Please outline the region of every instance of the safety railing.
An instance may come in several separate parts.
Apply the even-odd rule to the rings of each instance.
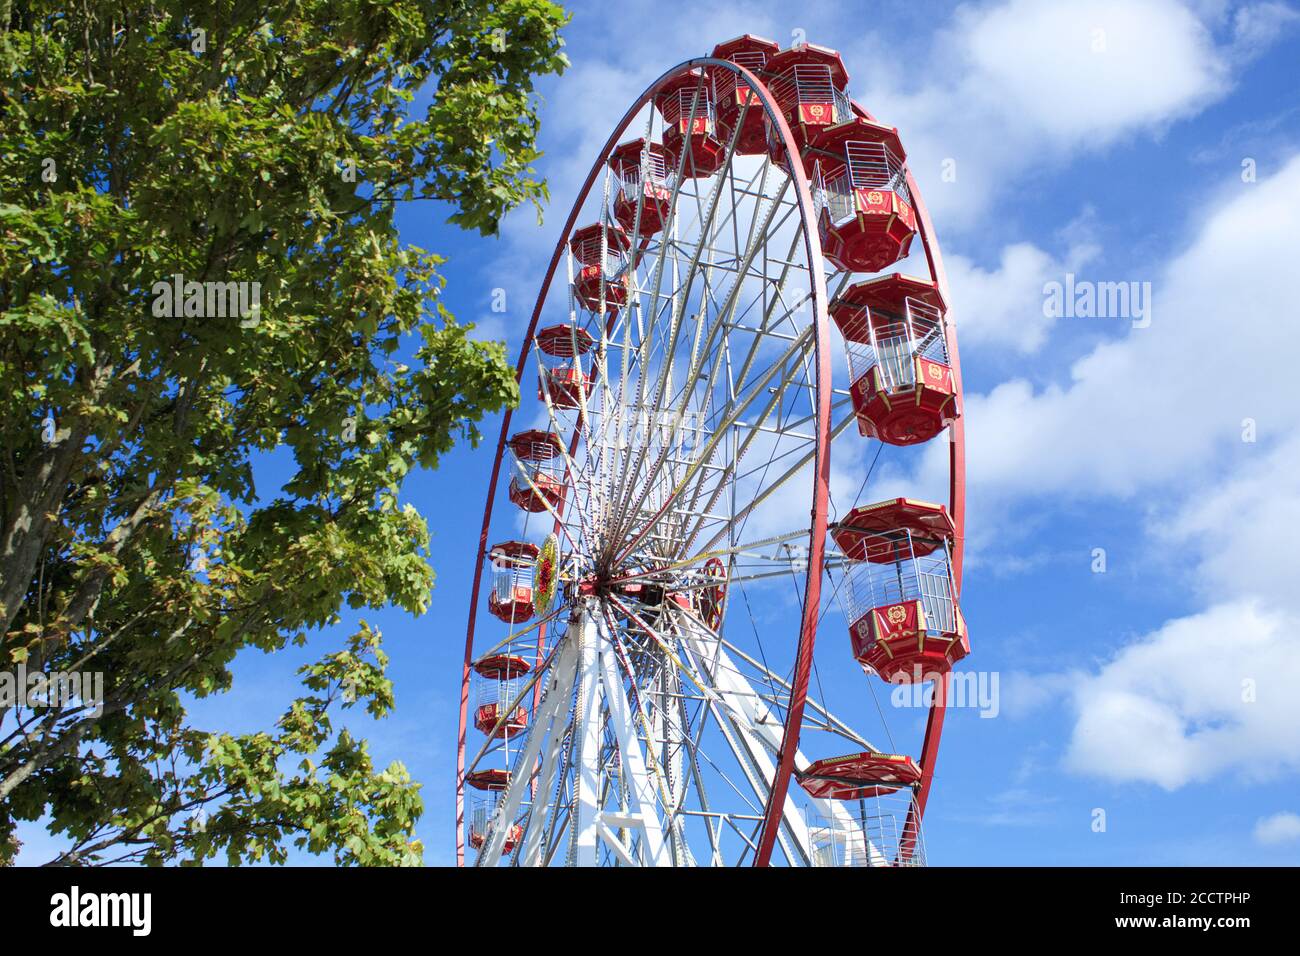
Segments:
[[[919,867],[925,865],[924,839],[920,827],[914,823],[908,828],[914,801],[910,788],[844,803],[844,814],[831,816],[810,814],[808,818],[812,865],[820,867]]]
[[[830,66],[822,64],[798,64],[770,82],[768,87],[783,111],[793,117],[801,106],[815,104],[832,106],[832,114],[827,125],[833,125],[848,121],[854,114],[849,96],[833,84]]]
[[[846,617],[850,623],[856,622],[872,610],[911,601],[920,601],[925,612],[927,632],[950,633],[955,630],[956,614],[947,544],[915,538],[909,530],[879,533],[867,550],[867,560],[850,563],[847,570],[847,586],[842,589]]]
[[[846,342],[851,382],[856,382],[873,368],[878,368],[879,386],[889,392],[915,385],[916,357],[948,366],[949,360],[943,314],[938,308],[920,299],[906,297],[902,315],[864,307],[868,342]]]

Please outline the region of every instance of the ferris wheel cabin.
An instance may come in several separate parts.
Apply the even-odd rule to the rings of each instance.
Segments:
[[[680,168],[682,176],[689,178],[710,176],[721,167],[726,157],[726,146],[718,139],[711,78],[698,68],[671,80],[654,96],[654,104],[664,118],[663,146],[670,157],[674,169]]]
[[[851,102],[846,92],[849,76],[838,51],[813,44],[803,43],[771,55],[766,64],[766,81],[800,148],[807,146],[820,130],[850,120],[854,115]],[[784,163],[784,152],[776,137],[770,136],[769,149],[774,162]]]
[[[587,366],[587,356],[595,341],[590,333],[575,325],[563,324],[548,327],[539,331],[535,337],[541,355],[538,398],[544,401],[548,398],[555,407],[568,410],[577,409],[592,394],[593,382]]]
[[[725,144],[735,137],[735,152],[741,155],[758,155],[767,151],[767,132],[764,112],[754,91],[733,71],[725,69],[714,69],[715,106],[719,139]],[[760,75],[765,71],[769,59],[779,51],[779,45],[773,41],[746,34],[740,37],[717,45],[712,52],[713,58],[729,61]]]
[[[907,256],[918,226],[906,180],[905,155],[897,130],[856,116],[849,121],[819,130],[804,153],[804,164],[814,184],[823,250],[829,260],[844,271],[880,272]]]
[[[672,155],[663,144],[639,138],[619,145],[610,156],[609,163],[620,183],[613,205],[614,217],[626,232],[643,237],[653,236],[662,230],[670,210]]]
[[[850,371],[850,391],[860,433],[892,445],[905,446],[927,441],[947,427],[958,415],[955,388],[948,351],[944,301],[935,283],[895,273],[851,285],[831,303],[828,310],[845,341]]]
[[[956,531],[945,507],[902,497],[853,509],[831,532],[847,563],[846,612],[854,658],[889,683],[923,682],[944,674],[970,650],[965,623],[957,602],[952,573],[951,548]]]
[[[562,463],[563,447],[556,433],[533,429],[518,433],[510,438],[508,444],[516,463],[516,472],[507,491],[510,501],[523,510],[532,513],[538,513],[559,506],[564,496],[563,470]]]
[[[819,759],[796,773],[801,785],[812,797],[841,800],[856,800],[879,796],[912,786],[920,781],[921,771],[910,756],[868,751],[842,756]]]
[[[484,846],[490,824],[497,811],[497,800],[493,798],[477,797],[472,801],[468,831],[468,845],[478,851]],[[521,824],[515,823],[510,826],[504,838],[503,852],[511,853],[522,839],[523,833]]]
[[[569,242],[570,250],[580,266],[573,283],[575,297],[582,306],[590,311],[616,309],[626,304],[628,291],[626,269],[630,241],[620,225],[591,224],[574,231]]]
[[[525,541],[507,541],[495,545],[489,550],[488,560],[491,566],[492,584],[488,599],[488,609],[491,614],[506,623],[513,624],[528,620],[534,614],[533,593],[533,568],[539,552],[538,546]]]
[[[523,678],[531,668],[525,658],[508,654],[494,654],[474,662],[474,678],[478,686],[474,725],[482,733],[496,739],[517,736],[527,728],[527,711],[520,705],[507,717],[511,704],[519,694]]]

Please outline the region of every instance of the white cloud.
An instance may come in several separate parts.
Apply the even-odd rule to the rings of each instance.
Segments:
[[[961,255],[950,256],[945,261],[953,303],[960,306],[959,322],[962,346],[996,348],[1024,355],[1039,351],[1046,342],[1055,320],[1045,315],[1043,286],[1050,281],[1060,281],[1065,274],[1079,268],[1094,256],[1095,246],[1073,246],[1064,259],[1057,259],[1031,243],[1023,242],[1007,246],[1002,250],[999,265],[987,271]]]
[[[1171,621],[1152,634],[1124,648],[1095,674],[1078,679],[1072,696],[1077,718],[1065,760],[1071,770],[1117,782],[1148,782],[1170,791],[1189,783],[1229,777],[1253,781],[1300,769],[1300,738],[1292,730],[1300,724],[1300,656],[1296,653],[1298,629],[1296,618],[1243,601],[1219,605],[1199,614]]]
[[[1300,841],[1300,815],[1290,812],[1281,812],[1261,819],[1257,823],[1254,830],[1254,837],[1257,842],[1266,845],[1275,845],[1284,843]]]
[[[1079,674],[1059,673],[1030,673],[1023,671],[1010,671],[1002,673],[1001,690],[1001,712],[1011,719],[1019,719],[1068,700],[1079,678]]]
[[[1037,388],[1020,379],[966,401],[974,540],[1006,510],[1067,497],[1095,501],[1141,495],[1148,516],[1147,545],[1178,558],[1203,590],[1209,609],[1168,623],[1122,649],[1092,673],[1048,674],[1055,688],[1065,680],[1075,720],[1065,764],[1078,772],[1117,782],[1145,782],[1169,789],[1222,777],[1252,780],[1300,770],[1300,694],[1300,595],[1294,585],[1300,547],[1291,531],[1300,521],[1300,416],[1289,374],[1276,370],[1300,345],[1300,327],[1291,321],[1290,275],[1300,253],[1300,157],[1295,157],[1274,176],[1253,186],[1233,184],[1186,248],[1155,280],[1155,309],[1151,327],[1132,329],[1098,346],[1072,366],[1068,383]],[[1023,710],[1051,702],[1049,692],[1019,695]],[[1256,442],[1243,441],[1243,419],[1253,419]],[[1254,700],[1243,699],[1244,681],[1254,681]],[[926,474],[939,468],[936,451],[928,456]]]
[[[1128,495],[1157,488],[1166,496],[1217,475],[1214,452],[1241,446],[1242,419],[1251,417],[1261,424],[1261,443],[1300,424],[1287,358],[1300,350],[1300,324],[1289,321],[1294,299],[1291,276],[1300,255],[1300,157],[1295,157],[1272,177],[1251,185],[1233,181],[1218,193],[1214,209],[1189,248],[1158,276],[1115,276],[1115,280],[1153,281],[1151,326],[1135,329],[1124,319],[1065,319],[1124,328],[1125,333],[1104,342],[1072,365],[1068,384],[1036,388],[1023,378],[1004,382],[985,395],[969,394],[966,401],[970,484],[979,494],[998,499],[1066,494],[1080,496]]]
[[[994,6],[962,6],[922,60],[912,57],[880,57],[860,42],[847,50],[851,62],[866,65],[853,84],[855,96],[884,121],[898,125],[931,211],[946,230],[983,226],[985,213],[998,198],[1032,187],[1034,176],[1137,135],[1160,136],[1170,124],[1197,114],[1229,93],[1237,69],[1277,40],[1290,21],[1287,8],[1268,3],[1240,7],[1229,25],[1227,10],[1198,9],[1175,0],[1010,0]],[[956,162],[956,180],[946,182],[940,175],[945,160]],[[1220,26],[1227,38],[1217,43],[1210,26]]]
[[[1263,2],[1244,6],[1235,12],[1233,22],[1233,52],[1239,59],[1247,59],[1256,56],[1275,43],[1278,37],[1300,20],[1300,12],[1285,3],[1275,2]]]
[[[510,326],[501,314],[484,313],[472,318],[475,327],[470,337],[479,341],[506,341],[511,331]],[[507,357],[509,361],[514,362],[517,356],[508,352]]]
[[[1195,111],[1226,91],[1228,67],[1200,20],[1175,0],[1068,0],[1046,4],[1032,0],[1015,0],[986,12],[967,10],[957,18],[970,70],[968,90],[1005,116],[1014,117],[1058,146],[1102,145],[1136,127],[1164,124]]]
[[[1263,594],[1275,605],[1300,614],[1300,592],[1295,586],[1300,560],[1300,537],[1292,531],[1300,525],[1300,439],[1290,439],[1267,453],[1257,444],[1243,444],[1226,455],[1234,464],[1233,475],[1191,493],[1168,518],[1155,521],[1156,539],[1176,553],[1183,554],[1195,566],[1198,582],[1205,594],[1219,600]],[[1287,426],[1294,427],[1294,417]]]

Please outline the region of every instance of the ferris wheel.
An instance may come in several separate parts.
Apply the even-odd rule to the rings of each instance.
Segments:
[[[960,369],[939,249],[898,134],[849,98],[847,70],[836,51],[808,43],[788,48],[748,34],[664,72],[629,108],[592,165],[544,275],[516,368],[524,403],[504,418],[489,483],[471,595],[461,694],[456,791],[456,862],[483,865],[919,865],[926,858],[922,822],[936,762],[950,668],[970,651],[959,603],[964,519],[964,450]],[[949,442],[949,502],[868,495],[881,454],[904,459],[933,440]],[[913,755],[893,740],[917,715],[890,718],[881,702],[896,683],[932,684],[923,738]],[[832,452],[851,469],[857,493],[832,494]]]

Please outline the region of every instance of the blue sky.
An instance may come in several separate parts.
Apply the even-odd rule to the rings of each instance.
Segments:
[[[541,228],[530,209],[513,215],[499,239],[477,239],[445,226],[425,203],[401,211],[403,238],[448,256],[446,306],[516,352],[541,272],[579,181],[625,106],[663,69],[745,31],[789,43],[796,34],[843,51],[853,97],[900,131],[946,256],[965,377],[970,500],[963,606],[975,648],[964,666],[999,677],[999,715],[958,708],[950,711],[926,826],[932,864],[1300,864],[1300,543],[1300,411],[1292,383],[1300,333],[1289,291],[1300,246],[1300,14],[1282,3],[1183,2],[809,3],[633,3],[575,3],[566,38],[571,71],[543,84],[542,138],[553,201]],[[401,759],[424,787],[426,814],[420,828],[429,864],[451,862],[457,696],[470,577],[492,450],[457,449],[437,472],[412,474],[405,495],[429,520],[437,582],[429,612],[418,620],[394,611],[365,616],[383,630],[397,691],[398,711],[384,722],[351,721],[382,761]],[[267,726],[295,691],[294,667],[334,646],[324,634],[303,651],[241,657],[234,692],[196,706],[196,721],[239,731]],[[1151,324],[1140,328],[1125,318],[1047,318],[1043,287],[1069,273],[1085,280],[1151,283]],[[920,455],[884,462],[872,501],[899,492],[940,500],[940,442]],[[843,670],[818,652],[822,677],[863,687],[836,622],[827,629]],[[921,711],[891,717],[915,754]],[[492,289],[507,289],[507,312],[491,312]],[[282,481],[273,458],[258,480]],[[1243,441],[1244,420],[1254,420],[1255,441]],[[1105,810],[1105,832],[1094,832],[1095,810]],[[1095,572],[1096,549],[1105,549],[1105,573]],[[45,839],[25,833],[34,854]]]

